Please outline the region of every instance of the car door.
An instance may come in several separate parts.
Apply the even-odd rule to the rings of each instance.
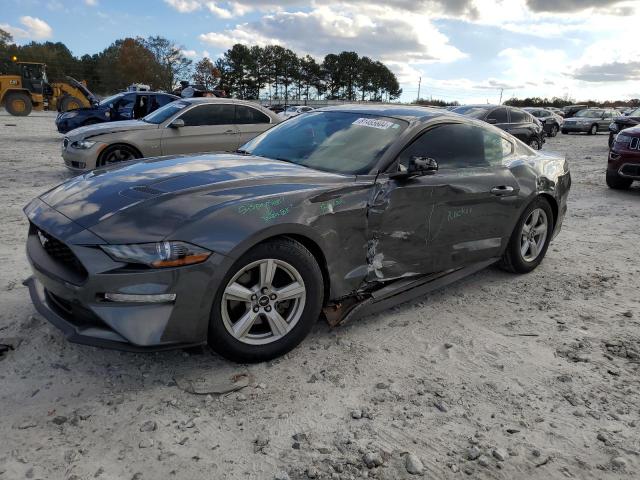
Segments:
[[[510,132],[512,128],[510,123],[507,108],[503,107],[493,109],[488,112],[486,118],[485,116],[485,121],[505,131]]]
[[[527,144],[532,134],[530,126],[530,122],[526,113],[520,110],[516,109],[509,109],[510,123],[510,129],[507,131],[513,135]]]
[[[499,256],[507,243],[518,219],[518,212],[523,201],[518,181],[504,163],[514,152],[514,144],[494,130],[473,125],[452,123],[435,126],[424,132],[402,152],[392,170],[405,168],[411,156],[435,159],[440,168],[434,174],[404,178],[386,178],[373,195],[368,215],[369,223],[369,239],[368,250],[370,266],[369,280],[389,279],[410,275],[444,271]]]
[[[112,118],[112,120],[129,120],[133,118],[133,111],[136,101],[136,93],[130,93],[124,95],[115,102],[113,110],[115,118]]]
[[[608,131],[609,126],[613,120],[614,116],[614,112],[611,110],[605,110],[603,113],[602,118],[603,119],[598,122],[598,130],[601,131]]]
[[[201,103],[181,112],[166,122],[162,131],[161,147],[163,155],[216,151],[236,151],[239,146],[239,133],[235,123],[235,108],[234,104]],[[184,121],[184,126],[178,127],[172,126],[175,119]]]
[[[272,126],[271,118],[269,116],[255,108],[245,105],[235,105],[235,120],[239,135],[239,145],[242,145],[252,139],[259,134],[268,129]]]

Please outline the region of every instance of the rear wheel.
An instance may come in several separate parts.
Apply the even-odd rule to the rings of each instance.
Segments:
[[[525,210],[517,224],[512,236],[500,263],[501,268],[516,273],[528,273],[535,269],[543,260],[550,242],[553,230],[553,213],[548,201],[541,197],[537,197]]]
[[[107,147],[101,154],[97,162],[97,167],[106,166],[125,161],[133,160],[141,157],[140,153],[135,148],[122,144],[118,144]]]
[[[72,96],[65,96],[61,101],[60,107],[60,111],[64,112],[72,110],[81,108],[82,104],[81,100],[76,97]]]
[[[551,130],[549,134],[550,137],[554,137],[557,136],[559,128],[558,125],[554,125],[556,124],[552,125]]]
[[[27,116],[31,113],[33,105],[29,96],[23,93],[12,93],[6,96],[5,103],[5,107],[8,112],[12,115],[17,116]]]
[[[606,175],[606,182],[609,188],[616,189],[628,189],[634,181],[631,179],[620,177],[618,173],[614,171],[607,170]]]
[[[590,135],[596,135],[598,131],[598,127],[597,124],[595,124],[591,126],[588,133]]]
[[[242,362],[261,362],[283,355],[299,344],[307,335],[319,316],[323,300],[323,282],[321,270],[312,254],[304,247],[295,241],[287,239],[279,239],[259,244],[241,257],[228,272],[214,298],[209,327],[209,342],[214,351],[233,361]]]

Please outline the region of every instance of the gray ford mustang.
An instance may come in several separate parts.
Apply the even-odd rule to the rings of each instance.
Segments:
[[[217,352],[237,362],[263,361],[283,354],[301,342],[321,314],[332,326],[423,295],[496,262],[509,271],[527,274],[543,260],[549,244],[562,225],[571,179],[565,159],[536,152],[508,134],[488,124],[445,111],[403,106],[342,106],[322,109],[290,119],[255,138],[235,153],[151,158],[101,169],[73,178],[32,201],[24,210],[31,223],[26,248],[34,273],[27,282],[35,308],[74,342],[140,351],[210,344]]]

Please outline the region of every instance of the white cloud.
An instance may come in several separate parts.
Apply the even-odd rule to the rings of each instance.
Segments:
[[[27,16],[20,17],[20,22],[24,28],[12,26],[8,24],[0,24],[0,28],[10,33],[16,40],[20,39],[31,40],[44,40],[50,38],[53,32],[52,28],[44,21],[38,18]]]
[[[84,0],[84,2],[87,6],[91,6],[91,7],[99,5],[98,4],[98,0]]]

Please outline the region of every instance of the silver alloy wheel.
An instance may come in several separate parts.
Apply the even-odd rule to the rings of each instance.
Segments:
[[[592,135],[596,135],[598,131],[598,129],[597,125],[593,125],[590,132]]]
[[[248,264],[236,273],[227,284],[222,297],[221,314],[225,329],[238,341],[253,345],[265,345],[278,340],[287,335],[295,326],[302,316],[306,299],[306,287],[300,274],[290,263],[277,259],[263,259]]]
[[[103,165],[107,165],[124,161],[132,160],[136,158],[134,154],[128,149],[124,148],[117,148],[110,151],[105,157],[103,161]]]
[[[528,216],[522,227],[520,249],[522,257],[526,262],[532,262],[536,260],[540,254],[545,244],[548,232],[548,220],[546,212],[540,208],[536,208]]]
[[[551,131],[551,137],[553,137],[557,136],[558,132],[558,127],[555,125],[553,125]]]

